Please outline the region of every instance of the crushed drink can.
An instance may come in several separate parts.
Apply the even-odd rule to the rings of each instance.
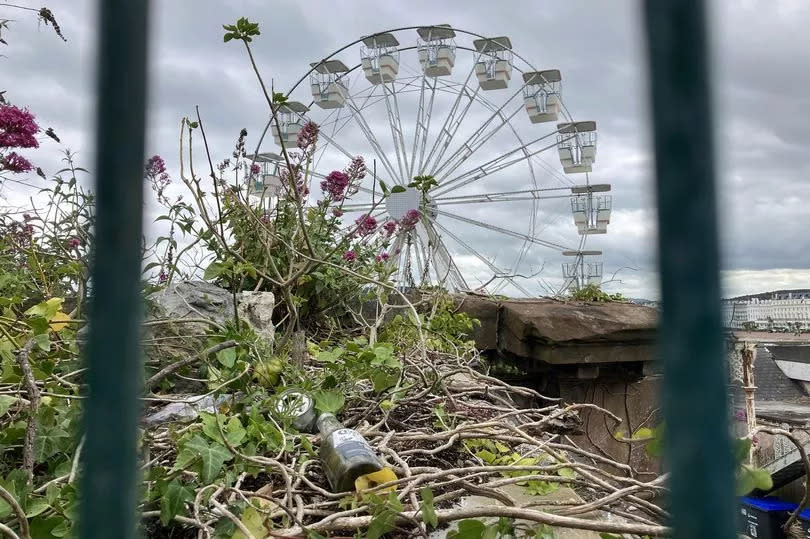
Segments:
[[[301,432],[313,433],[315,429],[315,425],[317,416],[313,400],[309,395],[299,390],[291,389],[285,391],[278,395],[275,406],[275,411],[280,417],[290,420],[292,426]]]

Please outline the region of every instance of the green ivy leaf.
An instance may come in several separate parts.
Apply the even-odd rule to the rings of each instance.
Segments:
[[[741,464],[747,460],[750,453],[751,446],[753,441],[745,437],[740,439],[733,439],[733,445],[734,459],[737,464]]]
[[[558,475],[565,478],[572,479],[576,478],[577,474],[576,473],[573,469],[569,468],[560,468],[557,472]]]
[[[482,521],[471,519],[463,520],[458,523],[458,529],[448,533],[447,537],[457,539],[482,539],[486,528],[486,527]]]
[[[46,499],[42,498],[36,498],[28,501],[27,507],[25,513],[26,513],[26,517],[31,518],[35,517],[39,515],[51,507]]]
[[[267,537],[267,530],[264,524],[264,520],[261,514],[253,507],[248,507],[241,516],[241,521],[254,538],[262,538]],[[247,539],[245,535],[237,528],[231,539]]]
[[[228,368],[232,368],[234,366],[237,355],[236,347],[230,347],[217,352],[216,357],[219,363]]]
[[[203,433],[212,440],[218,442],[223,441],[217,422],[219,418],[222,425],[222,429],[225,434],[225,438],[230,445],[235,446],[239,446],[246,436],[247,432],[238,417],[232,416],[226,423],[222,415],[218,416],[214,414],[204,412],[200,414],[203,424]]]
[[[546,524],[542,524],[538,527],[534,529],[534,539],[555,539],[554,527]]]
[[[60,310],[64,300],[63,298],[55,297],[56,298],[51,298],[32,307],[25,311],[25,314],[29,316],[39,316],[48,320],[56,314]]]
[[[653,438],[655,435],[655,431],[650,428],[645,427],[639,429],[633,434],[632,439],[637,440],[642,439]]]
[[[49,326],[48,320],[46,318],[39,316],[29,318],[24,321],[33,331],[35,335],[38,335],[47,333]]]
[[[0,395],[0,416],[5,415],[13,404],[19,400],[18,398],[10,395]]]
[[[495,454],[488,450],[484,449],[477,452],[476,455],[478,457],[486,463],[489,464],[493,464],[499,458]]]
[[[160,519],[165,527],[170,521],[184,510],[185,503],[193,500],[194,496],[192,490],[175,479],[167,485],[166,492],[161,496],[160,507]]]
[[[227,267],[225,263],[217,261],[214,261],[205,269],[203,277],[206,280],[211,280],[215,279],[223,274],[227,269]]]
[[[60,451],[63,440],[70,437],[69,433],[58,427],[45,427],[40,429],[37,435],[34,446],[34,458],[37,463],[41,463],[46,461],[51,457]]]
[[[341,409],[345,403],[345,398],[342,392],[319,390],[313,393],[313,398],[315,402],[315,406],[320,412],[335,413]]]
[[[232,459],[232,454],[223,446],[215,441],[209,445],[202,437],[196,435],[186,443],[184,447],[190,450],[201,458],[200,478],[203,483],[212,483],[219,474],[224,463]]]
[[[51,345],[50,337],[48,333],[44,332],[45,333],[40,333],[34,336],[34,339],[38,347],[42,350],[46,352],[50,351]]]
[[[394,386],[399,379],[399,372],[394,373],[387,369],[381,369],[372,371],[370,378],[373,384],[375,393],[379,393]]]
[[[426,524],[434,529],[438,524],[438,519],[436,514],[433,500],[434,500],[432,489],[425,487],[420,490],[420,495],[422,499],[420,506],[423,515],[423,519]]]

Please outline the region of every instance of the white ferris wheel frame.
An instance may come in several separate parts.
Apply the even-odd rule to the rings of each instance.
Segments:
[[[355,122],[385,175],[397,185],[406,186],[416,174],[434,176],[439,185],[430,193],[435,212],[422,211],[420,220],[412,232],[397,235],[392,246],[392,263],[397,264],[397,275],[411,280],[413,262],[421,282],[430,281],[462,290],[471,290],[444,241],[445,236],[471,254],[493,272],[494,294],[509,284],[528,296],[534,296],[516,278],[515,269],[519,268],[532,246],[537,245],[562,253],[583,252],[588,234],[582,234],[576,246],[559,244],[536,236],[538,202],[545,199],[571,198],[572,180],[533,157],[558,146],[559,127],[526,143],[510,120],[525,110],[522,99],[512,112],[506,110],[529,84],[524,80],[498,107],[484,96],[480,86],[470,87],[478,60],[488,53],[455,43],[455,49],[468,51],[476,55],[464,82],[421,74],[409,75],[398,74],[393,80],[369,83],[366,91],[348,93],[344,106],[331,110],[320,124],[319,137],[326,142],[316,152],[316,164],[310,173],[313,178],[325,179],[325,175],[317,170],[317,163],[330,147],[350,160],[359,154],[349,152],[334,139],[350,122]],[[497,265],[437,220],[438,215],[522,241],[517,257],[508,269]],[[442,209],[446,206],[530,200],[532,210],[528,220],[528,231],[524,234]],[[533,189],[452,196],[453,191],[481,180],[499,171],[523,162],[527,165]],[[482,164],[458,174],[453,174],[503,128],[509,129],[518,143],[515,147]],[[396,160],[389,159],[363,114],[364,109],[384,101]],[[415,134],[409,152],[403,131],[397,94],[419,91]],[[476,101],[492,113],[465,141],[443,160],[468,111]],[[394,28],[360,38],[337,49],[312,66],[284,95],[290,96],[316,69],[346,50],[376,36],[440,26],[429,25]],[[429,151],[428,142],[436,97],[439,92],[454,93],[456,97]],[[534,166],[540,163],[554,176],[570,185],[539,188]],[[520,73],[538,72],[533,65],[510,48],[511,56],[526,65],[522,68],[512,63],[512,67]],[[376,197],[380,174],[368,169],[374,188],[360,186],[358,190]],[[343,209],[348,212],[372,211],[374,202],[367,204],[344,204]],[[568,278],[560,289],[555,290],[540,277],[537,282],[555,295],[571,286],[572,278]],[[572,126],[574,120],[560,96],[560,114]],[[488,41],[493,39],[467,30],[452,27],[452,31]],[[254,161],[273,120],[270,116],[254,152]],[[335,77],[339,81],[363,67],[361,62]],[[418,49],[418,46],[397,46],[391,49],[397,54]],[[377,207],[373,217],[378,217],[386,211]],[[343,110],[352,111],[348,117],[340,118]],[[586,186],[591,181],[585,172]]]

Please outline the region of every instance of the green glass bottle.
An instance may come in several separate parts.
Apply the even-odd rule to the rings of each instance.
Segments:
[[[356,479],[363,475],[381,470],[383,466],[372,448],[360,433],[352,429],[345,428],[332,413],[322,413],[317,420],[317,426],[321,436],[320,450],[319,454],[321,463],[330,486],[333,492],[342,492],[354,490]]]

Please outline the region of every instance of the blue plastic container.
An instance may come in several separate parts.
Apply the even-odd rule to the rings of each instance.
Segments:
[[[774,496],[762,498],[744,497],[740,498],[738,526],[738,531],[752,539],[782,539],[786,537],[782,527],[789,517],[790,513],[797,508],[797,504],[785,501]]]

